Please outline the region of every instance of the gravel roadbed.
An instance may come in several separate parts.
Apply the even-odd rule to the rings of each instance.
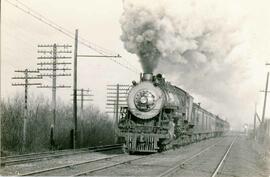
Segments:
[[[176,163],[187,158],[188,158],[193,155],[212,144],[214,144],[222,139],[228,139],[228,137],[224,138],[214,138],[184,146],[178,149],[172,150],[167,151],[162,153],[158,153],[153,155],[149,155],[149,157],[131,162],[131,163],[124,164],[111,168],[92,173],[86,175],[91,176],[156,176],[168,169]]]
[[[92,152],[80,154],[66,156],[62,156],[58,158],[50,159],[47,160],[45,159],[41,161],[28,163],[15,165],[3,167],[1,167],[0,172],[1,175],[18,175],[26,173],[32,171],[41,170],[47,168],[51,168],[64,165],[78,163],[83,161],[92,160],[108,157],[123,153],[119,150],[112,150],[114,151],[106,152]]]
[[[219,177],[235,177],[233,176],[241,177],[269,177],[270,175],[270,170],[269,157],[266,157],[269,159],[263,159],[252,147],[252,143],[254,143],[245,136],[241,136],[232,148],[230,153],[228,157],[225,162],[220,174],[219,173]]]

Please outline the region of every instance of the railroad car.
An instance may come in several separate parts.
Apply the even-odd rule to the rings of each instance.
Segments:
[[[160,74],[154,75],[150,73],[145,73],[140,75],[140,82],[132,81],[133,84],[131,88],[128,92],[127,101],[127,107],[121,107],[120,115],[120,119],[118,123],[118,136],[119,140],[123,141],[125,149],[130,153],[137,152],[158,152],[197,141],[216,136],[220,136],[229,130],[229,123],[218,116],[204,109],[198,104],[193,102],[193,98],[189,93],[182,89],[173,85],[169,82],[166,82],[164,77]]]

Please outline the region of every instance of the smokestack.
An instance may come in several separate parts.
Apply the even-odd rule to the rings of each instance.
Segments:
[[[143,73],[141,80],[142,81],[153,81],[153,74],[151,73]]]

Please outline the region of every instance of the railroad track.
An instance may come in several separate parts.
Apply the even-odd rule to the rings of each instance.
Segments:
[[[28,176],[32,175],[37,176],[63,176],[61,175],[68,176],[73,176],[92,175],[101,172],[105,174],[110,174],[112,169],[115,173],[114,167],[129,164],[130,168],[132,168],[131,162],[142,159],[147,158],[155,157],[159,158],[160,154],[154,154],[141,156],[135,155],[130,156],[126,154],[112,154],[101,158],[85,160],[86,161],[79,161],[63,165],[55,166],[56,167],[45,168],[33,171],[24,171],[16,175],[23,176]],[[190,164],[189,162],[197,158],[198,157],[202,157],[206,155],[211,152],[212,153],[211,149],[224,146],[225,145],[218,145],[222,142],[224,142],[224,138],[206,147],[187,158],[179,162],[170,168],[166,167],[162,174],[156,176],[162,177],[167,176],[172,176],[180,172],[186,168],[185,164]],[[218,164],[214,169],[213,166],[209,176],[215,177],[220,171],[222,166],[230,151],[233,144],[236,140],[235,137],[227,148],[223,147],[223,149],[226,149],[224,155],[219,154],[222,156],[221,160],[217,160],[221,157],[215,158]],[[225,141],[230,141],[230,138]],[[136,162],[135,165],[136,167]]]
[[[216,170],[212,173],[211,177],[215,177],[219,174],[220,170],[224,163],[224,162],[228,155],[233,145],[237,138],[238,137],[235,137],[231,144],[229,146],[226,151],[222,157],[221,161],[220,161],[215,169]]]
[[[76,163],[50,168],[34,171],[29,172],[22,174],[18,174],[21,176],[39,175],[44,176],[48,176],[46,175],[53,176],[60,176],[64,175],[75,176],[87,176],[92,174],[93,173],[104,170],[108,170],[111,168],[125,164],[129,164],[134,161],[156,156],[158,156],[161,154],[156,154],[141,156],[132,156],[124,154],[119,154],[121,155],[113,155],[109,157],[107,157],[91,160]],[[158,176],[162,177],[165,176],[169,176],[174,173],[186,163],[190,161],[219,144],[220,143],[225,140],[222,139],[215,143],[211,145],[196,153],[190,157],[184,160],[179,164],[181,165],[178,164],[169,169],[160,175]]]
[[[119,155],[114,155],[107,157],[91,160],[75,163],[65,165],[61,166],[34,171],[29,172],[21,174],[18,175],[21,176],[39,175],[45,176],[50,175],[50,176],[54,175],[61,176],[59,175],[79,176],[85,175],[98,171],[105,169],[111,168],[113,167],[134,161],[148,157],[149,156],[136,156],[136,157],[125,154],[121,154]],[[111,164],[106,165],[102,165],[95,168],[89,169],[88,168],[92,166],[96,163],[95,165],[99,164],[102,162],[108,162],[109,159],[111,163]],[[117,162],[113,161],[117,158],[123,158],[127,157],[130,158],[119,162]],[[62,171],[63,173],[63,170],[69,174],[61,174]],[[86,168],[83,170],[79,168],[81,168]],[[88,165],[86,167],[82,167],[86,165]],[[67,171],[64,170],[69,170]]]
[[[151,155],[150,155],[139,157],[135,159],[127,160],[111,164],[102,166],[97,168],[87,170],[83,171],[81,171],[72,175],[73,176],[86,176],[91,175],[91,173],[97,172],[103,170],[111,168],[125,164],[129,164],[129,163],[134,161],[143,159],[144,158],[148,158],[158,156],[160,156],[160,154],[153,154]],[[212,145],[205,148],[191,157],[187,159],[182,162],[183,164],[193,159],[202,153],[210,149],[218,144],[224,140],[220,140]],[[169,169],[169,170],[165,172],[160,176],[163,176],[167,173],[173,169]]]
[[[117,144],[113,145],[98,146],[94,147],[84,148],[73,150],[69,150],[50,151],[38,153],[23,154],[21,155],[11,156],[1,157],[1,166],[8,166],[13,165],[26,163],[44,160],[47,159],[45,160],[56,158],[64,156],[74,155],[79,154],[92,152],[99,151],[105,151],[110,150],[117,149],[121,148],[121,144]]]
[[[224,141],[222,140],[221,140],[216,143],[207,147],[200,151],[196,153],[190,157],[180,162],[179,162],[170,168],[159,175],[157,176],[160,177],[165,177],[172,176],[184,167],[184,165],[202,154],[208,151],[212,148],[219,144],[220,143]],[[222,158],[216,167],[214,172],[212,173],[211,177],[215,177],[218,173],[220,169],[228,155],[234,143],[237,138],[238,137],[235,137],[226,150],[226,151],[222,157]]]
[[[98,168],[87,170],[77,173],[71,176],[85,176],[90,174],[94,172],[100,171],[106,169],[111,168],[124,164],[131,163],[131,162],[145,158],[147,158],[150,156],[141,156],[143,157],[139,157],[134,159],[126,160],[121,162],[115,163],[108,165],[103,166]]]

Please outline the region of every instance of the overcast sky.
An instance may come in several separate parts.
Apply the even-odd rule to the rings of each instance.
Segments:
[[[121,0],[48,0],[24,0],[23,3],[59,25],[73,32],[79,28],[79,35],[91,42],[123,56],[118,60],[122,65],[126,65],[140,72],[142,71],[141,66],[136,55],[128,53],[124,48],[120,36],[122,32],[119,20],[123,10],[123,5]],[[11,87],[12,82],[11,77],[20,75],[13,71],[17,69],[36,69],[38,60],[37,47],[38,44],[69,44],[74,45],[74,40],[69,38],[58,31],[41,22],[11,5],[5,0],[1,1],[1,74],[1,90],[3,98],[13,97],[16,93],[23,94],[23,87]],[[270,3],[266,0],[255,1],[253,0],[229,0],[227,1],[220,1],[233,13],[229,16],[237,16],[241,17],[241,26],[239,23],[239,29],[244,36],[245,42],[248,47],[248,55],[247,62],[248,66],[245,71],[247,78],[242,79],[243,85],[236,88],[235,93],[246,92],[246,99],[241,101],[248,103],[247,110],[243,110],[243,116],[237,126],[244,123],[251,123],[254,110],[254,102],[258,103],[259,114],[261,114],[263,95],[259,90],[264,89],[266,77],[267,67],[264,65],[266,61],[270,61],[270,18],[269,7]],[[78,88],[89,88],[93,91],[95,103],[102,111],[105,108],[106,84],[122,83],[126,84],[139,78],[138,73],[131,71],[108,59],[96,58],[80,58],[78,62]],[[66,102],[71,102],[71,89],[58,89],[57,94],[58,98]],[[33,85],[30,89],[30,93],[36,95],[43,94],[51,100],[51,91],[48,89],[36,89]],[[79,45],[79,53],[84,54],[97,54],[93,51],[83,45]],[[72,77],[65,79],[58,79],[58,84],[72,85]],[[219,111],[205,98],[205,103],[201,103],[207,108]],[[20,5],[17,0],[9,0],[10,2]],[[42,82],[49,85],[51,80],[46,80]],[[225,115],[227,113],[218,112],[216,114]],[[173,79],[173,76],[168,76],[167,80]],[[207,1],[199,1],[204,5]],[[234,117],[226,117],[231,121]],[[267,115],[269,118],[269,105]],[[204,98],[203,94],[198,96]],[[199,93],[194,93],[195,97]],[[249,98],[249,94],[253,95]]]
[[[91,42],[122,56],[122,58],[116,59],[120,63],[140,72],[140,65],[137,61],[136,57],[128,53],[123,49],[123,45],[120,39],[121,30],[119,22],[119,18],[122,12],[122,6],[121,1],[66,1],[62,0],[58,1],[33,1],[21,1],[26,5],[66,29],[75,33],[75,29],[79,29],[79,36],[84,38]],[[38,61],[37,44],[69,44],[74,45],[74,40],[67,37],[61,33],[14,7],[5,1],[2,1],[2,66],[1,73],[2,71],[2,95],[4,98],[11,97],[16,93],[22,94],[24,89],[21,87],[11,87],[11,77],[17,75],[14,70],[27,68],[34,69],[38,66],[36,64]],[[104,100],[106,95],[106,84],[129,83],[133,80],[138,78],[137,73],[131,71],[112,61],[107,58],[80,58],[78,61],[78,88],[89,88],[93,91],[95,103],[103,110],[105,106]],[[57,89],[57,96],[62,100],[71,102],[70,99],[71,89]],[[29,90],[36,95],[44,94],[51,100],[51,91],[48,89],[36,89],[33,85]],[[96,52],[84,46],[79,44],[79,54],[97,54]],[[65,78],[59,78],[57,81],[58,84],[72,85],[73,77]],[[49,78],[43,84],[51,85]],[[9,1],[19,5],[18,1]]]

